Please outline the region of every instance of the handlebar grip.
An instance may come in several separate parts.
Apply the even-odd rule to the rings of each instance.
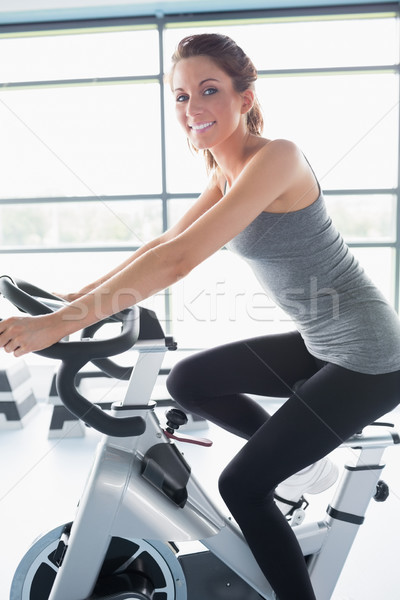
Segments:
[[[131,348],[137,341],[139,334],[139,325],[140,315],[138,306],[130,307],[100,322],[102,326],[106,322],[114,321],[122,323],[122,332],[113,338],[75,341],[60,341],[45,349],[35,353],[50,358],[67,360],[77,355],[84,355],[88,361],[95,359],[101,359],[121,353]],[[47,299],[53,300],[58,298],[26,282],[20,281],[21,288],[10,276],[4,275],[0,277],[0,293],[17,307],[30,314],[36,316],[53,313],[53,309],[30,295],[23,287],[27,290],[34,290],[43,296],[47,294]]]
[[[140,417],[124,417],[118,418],[107,413],[80,394],[75,385],[75,379],[78,372],[86,363],[91,362],[100,367],[103,371],[126,376],[131,373],[132,367],[121,367],[105,357],[118,354],[132,347],[139,337],[139,308],[135,306],[92,325],[84,330],[82,334],[90,337],[81,341],[60,343],[67,347],[71,347],[72,351],[62,357],[62,362],[57,372],[56,383],[58,393],[64,405],[78,418],[94,429],[104,434],[116,437],[125,437],[141,435],[145,430],[145,421]],[[100,327],[109,322],[122,322],[122,333],[118,336],[103,340],[90,338]]]
[[[117,418],[105,412],[98,406],[92,403],[81,395],[76,388],[74,383],[76,374],[88,361],[78,356],[76,359],[63,362],[60,367],[57,373],[56,382],[58,392],[66,408],[89,426],[102,433],[110,436],[121,437],[137,436],[142,434],[145,430],[145,420],[141,417],[127,417]]]
[[[10,277],[5,275],[0,277],[0,293],[18,308],[23,311],[35,316],[52,313],[52,309],[47,306],[35,298],[34,298]]]
[[[107,358],[103,358],[99,359],[93,359],[91,362],[99,369],[108,376],[112,378],[124,381],[129,381],[133,371],[133,366],[122,366],[117,364],[113,361]]]
[[[41,298],[60,302],[65,303],[63,299],[33,284],[19,278],[15,278],[14,280],[19,289],[23,290],[23,291],[32,296],[42,297]]]
[[[128,381],[133,371],[133,367],[128,367],[120,366],[108,358],[101,358],[99,359],[93,359],[91,362],[109,377],[121,380]],[[111,317],[109,319],[95,323],[87,327],[82,331],[81,338],[92,338],[95,334],[103,325],[105,321],[110,322],[114,319]]]
[[[75,379],[78,372],[87,362],[97,362],[103,370],[110,369],[127,378],[132,369],[118,366],[107,358],[123,352],[131,348],[138,340],[140,329],[140,311],[138,307],[134,306],[109,317],[85,330],[87,334],[93,335],[97,329],[106,323],[113,322],[120,323],[122,327],[119,335],[106,339],[96,339],[86,338],[79,341],[61,341],[35,353],[49,358],[60,359],[62,363],[58,372],[56,382],[59,395],[65,406],[76,416],[95,429],[107,435],[118,437],[126,437],[140,435],[145,431],[145,421],[140,417],[128,417],[118,418],[104,412],[100,407],[93,404],[78,392],[75,385]],[[51,301],[61,301],[55,296],[23,281],[14,280],[8,276],[0,276],[0,292],[18,308],[35,316],[52,313],[53,309],[30,295],[32,293]]]

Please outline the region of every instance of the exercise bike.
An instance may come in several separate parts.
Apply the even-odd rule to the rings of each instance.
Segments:
[[[209,445],[208,440],[192,438],[179,432],[179,426],[185,422],[185,414],[174,408],[169,411],[167,425],[162,427],[155,411],[155,402],[149,400],[166,352],[177,348],[174,339],[165,336],[154,311],[134,306],[83,330],[81,340],[73,341],[63,340],[37,354],[61,360],[57,376],[57,386],[60,397],[69,410],[103,435],[73,523],[62,524],[38,539],[22,558],[12,581],[10,600],[239,600],[274,599],[274,593],[258,566],[238,526],[216,506],[199,484],[174,441]],[[293,528],[304,554],[318,600],[329,600],[371,499],[384,500],[388,494],[388,486],[379,479],[383,468],[382,456],[386,448],[400,442],[399,434],[389,426],[385,427],[371,426],[347,440],[342,446],[354,449],[324,518],[318,522],[302,523]],[[90,361],[110,376],[129,380],[125,398],[113,405],[111,412],[106,412],[83,397],[75,386],[77,372]],[[32,285],[3,276],[0,280],[0,293],[20,309],[35,315],[57,310],[62,305],[60,299]],[[134,368],[122,367],[109,358],[132,349],[139,354]],[[106,339],[94,338],[96,332],[108,323],[118,324],[118,334]],[[185,553],[180,548],[195,540],[201,542],[203,551]]]

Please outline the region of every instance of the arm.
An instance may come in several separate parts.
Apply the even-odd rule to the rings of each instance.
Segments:
[[[72,301],[68,308],[53,314],[36,317],[12,317],[0,322],[0,346],[17,356],[47,347],[58,341],[67,335],[120,310],[135,303],[141,297],[132,287],[131,271],[135,278],[139,277],[143,263],[142,257],[147,256],[145,269],[160,269],[165,252],[161,250],[160,262],[157,256],[158,248],[162,248],[186,229],[221,198],[222,193],[216,182],[210,181],[207,187],[198,199],[178,222],[165,233],[144,245],[125,261],[110,272],[77,293],[64,296],[68,301]],[[152,294],[149,291],[145,297]],[[80,298],[84,298],[80,304]]]
[[[41,317],[21,318],[2,322],[0,332],[0,346],[6,346],[6,350],[20,356],[28,352],[41,349],[78,330],[109,315],[139,302],[178,281],[204,260],[223,246],[249,224],[276,199],[295,186],[308,170],[303,157],[297,148],[289,142],[278,140],[263,147],[247,164],[228,193],[222,198],[220,189],[215,184],[188,213],[179,226],[172,229],[163,242],[142,253],[126,266],[91,292],[55,313]]]
[[[118,265],[112,270],[95,281],[86,285],[76,293],[63,294],[57,293],[57,295],[63,298],[68,302],[72,302],[91,292],[128,266],[143,254],[159,245],[168,239],[168,232],[167,232],[145,244],[136,251],[122,263]]]
[[[221,198],[222,193],[219,187],[211,180],[207,187],[190,209],[184,215],[180,220],[164,233],[156,238],[145,244],[135,252],[131,256],[108,273],[101,277],[97,280],[85,286],[79,292],[61,296],[69,302],[76,300],[89,293],[100,286],[123,270],[144,254],[173,239],[185,230]]]

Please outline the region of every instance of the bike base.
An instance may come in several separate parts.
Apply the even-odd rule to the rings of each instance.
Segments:
[[[206,598],[222,600],[260,600],[260,595],[233,571],[222,562],[209,551],[205,551],[196,553],[180,556],[179,561],[185,576],[187,588],[187,597],[191,600],[203,600]]]

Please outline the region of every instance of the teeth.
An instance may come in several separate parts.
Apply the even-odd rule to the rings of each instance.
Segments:
[[[191,128],[195,130],[200,130],[210,126],[214,123],[212,122],[207,122],[209,123],[205,123],[197,125],[192,125]]]

